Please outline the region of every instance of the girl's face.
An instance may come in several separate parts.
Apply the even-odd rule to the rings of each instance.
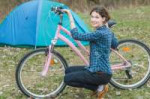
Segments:
[[[91,13],[91,25],[95,28],[101,27],[103,25],[105,21],[105,17],[103,17],[98,13],[94,11]]]

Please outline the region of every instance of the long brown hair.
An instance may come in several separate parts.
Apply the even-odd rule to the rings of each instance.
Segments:
[[[109,21],[111,17],[110,16],[107,10],[103,7],[95,7],[91,10],[90,14],[91,16],[92,12],[96,12],[103,17],[105,17],[105,23]]]

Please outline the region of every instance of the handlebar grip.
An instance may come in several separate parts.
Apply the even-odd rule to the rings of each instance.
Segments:
[[[52,6],[51,11],[54,11],[56,9],[53,7]]]
[[[60,7],[53,7],[52,6],[51,11],[55,11],[54,12],[59,14],[64,13],[60,10],[64,8]]]

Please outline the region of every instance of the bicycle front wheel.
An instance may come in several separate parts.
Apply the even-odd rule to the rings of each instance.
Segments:
[[[117,88],[124,89],[129,89],[138,88],[144,85],[148,80],[150,76],[150,51],[148,47],[144,44],[136,40],[122,40],[124,41],[120,41],[118,47],[118,51],[127,61],[131,63],[131,67],[126,68],[122,69],[119,69],[113,70],[113,75],[110,83],[115,87]],[[122,61],[117,55],[112,52],[110,56],[110,59],[111,65],[121,63]]]
[[[38,49],[36,50],[31,52],[24,56],[19,63],[17,68],[16,71],[16,81],[19,88],[24,94],[30,97],[37,98],[54,97],[58,95],[65,87],[65,84],[63,80],[64,79],[65,71],[65,70],[67,67],[68,66],[64,58],[57,52],[56,51],[52,52],[52,56],[50,66],[47,75],[43,77],[42,75],[41,77],[41,73],[43,69],[47,55],[46,54],[46,49]]]

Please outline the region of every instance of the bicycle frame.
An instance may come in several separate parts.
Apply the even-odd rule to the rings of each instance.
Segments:
[[[83,55],[75,45],[68,39],[61,34],[60,31],[64,31],[67,35],[71,36],[71,33],[60,24],[59,24],[57,28],[57,31],[56,31],[54,39],[51,41],[51,45],[49,47],[48,53],[44,68],[42,72],[42,76],[45,76],[47,73],[51,59],[52,55],[51,51],[52,52],[54,47],[57,42],[58,39],[61,39],[63,41],[72,48],[72,49],[76,54],[76,55],[80,57],[80,58],[85,64],[86,65],[87,65],[88,67],[89,63],[85,58]],[[111,66],[111,69],[114,70],[120,69],[124,69],[131,66],[131,64],[120,54],[119,53],[119,52],[113,49],[110,50],[115,53],[117,54],[115,55],[118,55],[121,60],[122,58],[123,62],[122,64],[116,64]],[[81,48],[83,50],[89,55],[89,51],[82,45],[80,41],[76,40],[74,41],[78,44],[79,48]]]

